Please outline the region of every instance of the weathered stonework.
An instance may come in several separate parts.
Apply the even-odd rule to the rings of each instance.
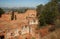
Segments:
[[[4,39],[33,39],[32,37],[36,38],[35,39],[39,39],[39,34],[36,34],[35,32],[36,30],[34,29],[36,29],[38,24],[38,20],[36,16],[37,13],[36,10],[28,10],[24,13],[17,14],[19,13],[18,12],[14,12],[15,17],[16,15],[16,20],[11,20],[11,13],[7,14],[3,14],[2,17],[1,19],[0,17],[0,26],[1,30],[0,28],[1,32],[0,32],[4,37]],[[2,32],[4,33],[1,33]]]

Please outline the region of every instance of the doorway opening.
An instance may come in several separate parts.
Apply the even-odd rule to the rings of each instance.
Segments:
[[[4,39],[4,35],[2,36],[0,36],[0,39]]]

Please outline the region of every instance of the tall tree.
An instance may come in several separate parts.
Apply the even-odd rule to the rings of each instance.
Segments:
[[[45,16],[46,20],[46,23],[49,24],[53,24],[55,20],[58,13],[58,7],[57,2],[58,1],[54,0],[52,1],[47,4],[46,5],[46,9],[45,7],[46,13],[46,18]],[[48,7],[48,8],[47,9],[47,7]]]
[[[58,2],[56,0],[51,0],[51,1],[44,5],[43,10],[41,8],[40,4],[39,7],[37,7],[37,13],[40,13],[40,14],[38,14],[39,15],[39,24],[42,26],[42,25],[45,25],[45,24],[54,24],[54,21],[55,21],[56,17],[58,15],[59,12],[58,12]],[[42,10],[42,11],[39,10]],[[41,12],[41,13],[40,12]]]
[[[42,14],[44,7],[41,3],[40,5],[38,5],[36,10],[37,12],[37,16],[39,21],[39,25],[45,25],[45,21],[43,15]]]
[[[43,5],[41,3],[39,6],[38,4],[36,11],[37,9],[37,16],[39,16],[39,13],[40,15],[43,9]]]
[[[4,11],[1,7],[0,10],[0,19],[2,15],[3,13],[4,15]]]

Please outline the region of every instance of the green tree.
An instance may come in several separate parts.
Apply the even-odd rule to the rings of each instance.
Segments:
[[[2,15],[3,13],[4,15],[4,11],[1,7],[0,10],[0,19]]]
[[[41,3],[39,6],[38,4],[36,11],[37,9],[37,16],[39,16],[39,13],[40,15],[43,10],[43,5]]]
[[[56,17],[57,17],[58,13],[60,12],[58,11],[58,2],[56,0],[52,0],[43,6],[43,7],[42,6],[38,5],[38,7],[37,7],[37,13],[39,17],[38,18],[39,19],[39,24],[40,24],[40,26],[42,26],[47,24],[54,24],[54,21],[56,20]],[[42,8],[41,7],[42,7]],[[42,11],[41,11],[42,10]],[[39,14],[40,13],[40,14]]]
[[[44,6],[46,6],[45,9],[45,19],[47,24],[54,24],[54,22],[56,18],[58,11],[58,9],[57,2],[55,1],[51,2],[49,2],[49,3]],[[47,7],[48,7],[48,8],[47,9]]]
[[[44,7],[41,3],[41,5],[38,5],[36,11],[37,11],[37,15],[39,22],[39,27],[41,25],[45,25],[44,15],[42,15],[43,9],[44,11]]]

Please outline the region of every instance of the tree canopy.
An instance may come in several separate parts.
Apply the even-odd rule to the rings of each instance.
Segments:
[[[4,15],[4,11],[1,7],[0,10],[0,19],[2,15],[3,13]]]
[[[37,9],[37,16],[39,20],[39,26],[43,26],[47,24],[54,24],[54,20],[55,21],[57,16],[58,16],[59,11],[58,10],[58,1],[54,0],[51,0],[51,1],[44,5],[38,5],[36,11]]]

